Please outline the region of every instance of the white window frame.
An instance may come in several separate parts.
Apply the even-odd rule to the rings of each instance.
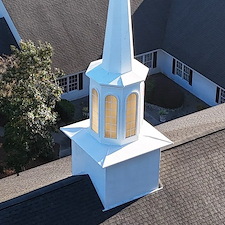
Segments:
[[[148,68],[152,68],[153,64],[153,52],[148,52],[146,53],[145,53],[135,56],[135,59],[147,66]]]
[[[137,123],[137,111],[138,101],[138,97],[137,93],[132,93],[127,97],[126,104],[126,138],[132,137],[132,136],[136,135]],[[132,97],[134,96],[135,98]]]
[[[218,97],[216,98],[218,98],[217,101],[219,104],[225,103],[225,89],[224,89],[220,87],[218,87],[219,89]]]
[[[185,64],[180,61],[176,59],[175,60],[175,75],[177,75],[189,83],[190,77],[191,75],[191,71],[194,71],[189,67],[185,65]]]
[[[220,92],[220,97],[219,100],[220,98],[220,103],[225,103],[225,89],[222,89],[221,87]]]
[[[99,96],[98,91],[94,88],[93,87],[91,94],[92,94],[91,99],[92,97],[91,102],[91,127],[94,132],[97,133],[99,132]]]
[[[64,76],[57,79],[58,82],[60,87],[62,88],[63,92],[63,93],[67,93],[75,90],[80,90],[79,83],[80,83],[79,80],[79,74],[83,73],[82,74],[83,77],[85,73],[85,71],[83,71],[75,74],[73,74]]]
[[[118,100],[116,96],[112,95],[107,95],[105,98],[105,119],[104,126],[105,138],[117,139],[117,132],[118,114]]]

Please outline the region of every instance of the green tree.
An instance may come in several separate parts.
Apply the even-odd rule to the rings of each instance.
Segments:
[[[54,110],[56,102],[60,100],[60,96],[62,92],[60,87],[58,86],[57,79],[62,73],[58,70],[52,70],[52,56],[53,52],[50,43],[43,43],[39,42],[37,46],[30,41],[20,43],[20,49],[12,48],[12,55],[6,56],[0,58],[0,109],[7,117],[9,122],[5,125],[5,134],[3,148],[7,152],[8,160],[8,166],[15,169],[17,174],[21,171],[27,163],[41,156],[47,157],[51,155],[53,150],[53,141],[51,132],[55,130],[57,116]]]

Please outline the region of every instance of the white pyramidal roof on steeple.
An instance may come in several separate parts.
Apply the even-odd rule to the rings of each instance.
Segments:
[[[86,153],[96,162],[103,168],[111,166],[129,159],[142,155],[163,147],[170,145],[172,142],[147,122],[144,120],[139,139],[131,144],[121,146],[115,145],[108,145],[99,143],[96,139],[91,136],[89,130],[89,119],[74,124],[68,125],[60,129],[70,138],[70,139],[74,141],[83,149],[85,149]]]
[[[134,57],[133,46],[132,27],[131,23],[130,6],[130,0],[114,0],[109,2],[109,8],[106,28],[105,39],[103,53],[103,58],[102,67],[107,71],[113,73],[122,73],[120,74],[126,73],[132,70],[132,61]]]
[[[138,61],[134,59],[133,40],[132,29],[130,4],[130,0],[114,0],[109,2],[108,14],[106,27],[105,38],[103,53],[103,59],[92,62],[87,70],[86,75],[94,80],[100,84],[106,84],[110,85],[125,86],[134,83],[144,81],[148,72],[148,68],[142,64]]]

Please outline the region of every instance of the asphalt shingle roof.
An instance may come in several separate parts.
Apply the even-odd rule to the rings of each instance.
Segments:
[[[193,0],[184,1],[176,0],[132,0],[131,3],[133,14],[133,24],[134,32],[135,54],[138,54],[157,49],[163,49],[186,64],[202,74],[217,84],[225,88],[225,76],[224,72],[225,48],[224,36],[225,24],[225,16],[224,12],[225,6],[225,2],[220,0],[201,0],[197,1]],[[65,2],[61,0],[50,1],[48,0],[35,0],[37,1],[21,0],[11,1],[3,0],[6,7],[15,25],[23,39],[30,39],[34,41],[42,40],[50,42],[55,50],[55,54],[53,60],[54,66],[62,69],[68,74],[78,72],[86,69],[90,62],[101,57],[102,51],[108,0],[84,0],[81,2],[77,0],[69,0]]]
[[[11,176],[1,180],[0,185],[0,224],[8,225],[15,224],[68,224],[158,224],[202,224],[221,225],[225,220],[225,184],[224,186],[225,178],[225,125],[224,121],[225,104],[224,104],[204,110],[157,126],[158,129],[175,141],[175,145],[162,151],[161,160],[160,178],[163,185],[163,189],[134,201],[102,213],[103,207],[88,176],[71,176],[71,157],[67,157],[32,169],[21,173],[19,177],[15,176]]]
[[[225,49],[224,33],[225,29],[225,16],[224,12],[225,6],[225,2],[218,0],[186,0],[188,1],[173,0],[168,18],[164,41],[163,42],[162,49],[163,49],[182,61],[205,76],[209,79],[225,88],[225,75],[224,71]]]
[[[77,0],[70,0],[66,1],[60,0],[35,0],[37,1],[21,0],[12,1],[2,0],[22,38],[26,40],[30,39],[36,42],[40,40],[50,42],[54,49],[55,54],[53,60],[54,66],[63,69],[68,74],[78,72],[86,69],[90,62],[100,58],[102,54],[103,43],[108,2],[108,0],[95,0],[97,1],[85,0],[81,1]],[[142,0],[132,0],[131,3],[134,21],[134,38],[136,45],[135,50],[137,54],[145,52],[149,50],[159,48],[161,45],[164,34],[170,0],[150,0],[146,1]]]
[[[144,0],[134,12],[132,19],[133,21],[133,30],[135,54],[139,54],[147,52],[153,50],[161,48],[165,33],[166,26],[169,14],[171,4],[171,0]],[[133,2],[131,0],[131,5]]]
[[[169,146],[162,150],[165,150],[185,143],[206,135],[225,129],[225,104],[220,104],[220,105],[205,109],[199,112],[194,113],[156,126],[157,129],[174,142],[173,146]],[[72,169],[71,161],[71,157],[66,157],[20,173],[20,176],[12,176],[2,179],[0,183],[0,203],[30,192],[43,187],[67,178],[71,176],[71,167]]]
[[[0,35],[0,55],[5,55],[3,54],[9,55],[11,52],[10,45],[14,45],[14,46],[18,47],[17,43],[7,23],[4,17],[3,17],[1,18],[0,19]]]
[[[0,224],[8,225],[13,224],[21,225],[24,224],[68,224],[137,224],[183,224],[222,224],[225,220],[225,188],[224,184],[225,176],[225,166],[224,162],[225,158],[224,140],[225,130],[221,130],[195,140],[162,152],[161,171],[161,180],[164,186],[163,189],[153,194],[150,194],[135,201],[102,213],[103,207],[88,176],[69,177],[62,185],[56,183],[49,187],[43,188],[46,190],[41,190],[39,195],[28,198],[23,201],[10,206],[9,202],[0,204]],[[53,187],[58,184],[57,188]]]

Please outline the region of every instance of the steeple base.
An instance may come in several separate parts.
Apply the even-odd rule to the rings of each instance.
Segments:
[[[126,145],[108,145],[99,143],[96,139],[91,136],[89,130],[89,119],[78,123],[67,126],[61,129],[65,134],[71,138],[72,142],[72,174],[75,175],[88,174],[90,177],[100,198],[105,210],[110,209],[143,196],[158,189],[159,185],[160,148],[170,144],[172,142],[159,132],[153,127],[145,121],[141,129],[139,140],[133,142]]]

